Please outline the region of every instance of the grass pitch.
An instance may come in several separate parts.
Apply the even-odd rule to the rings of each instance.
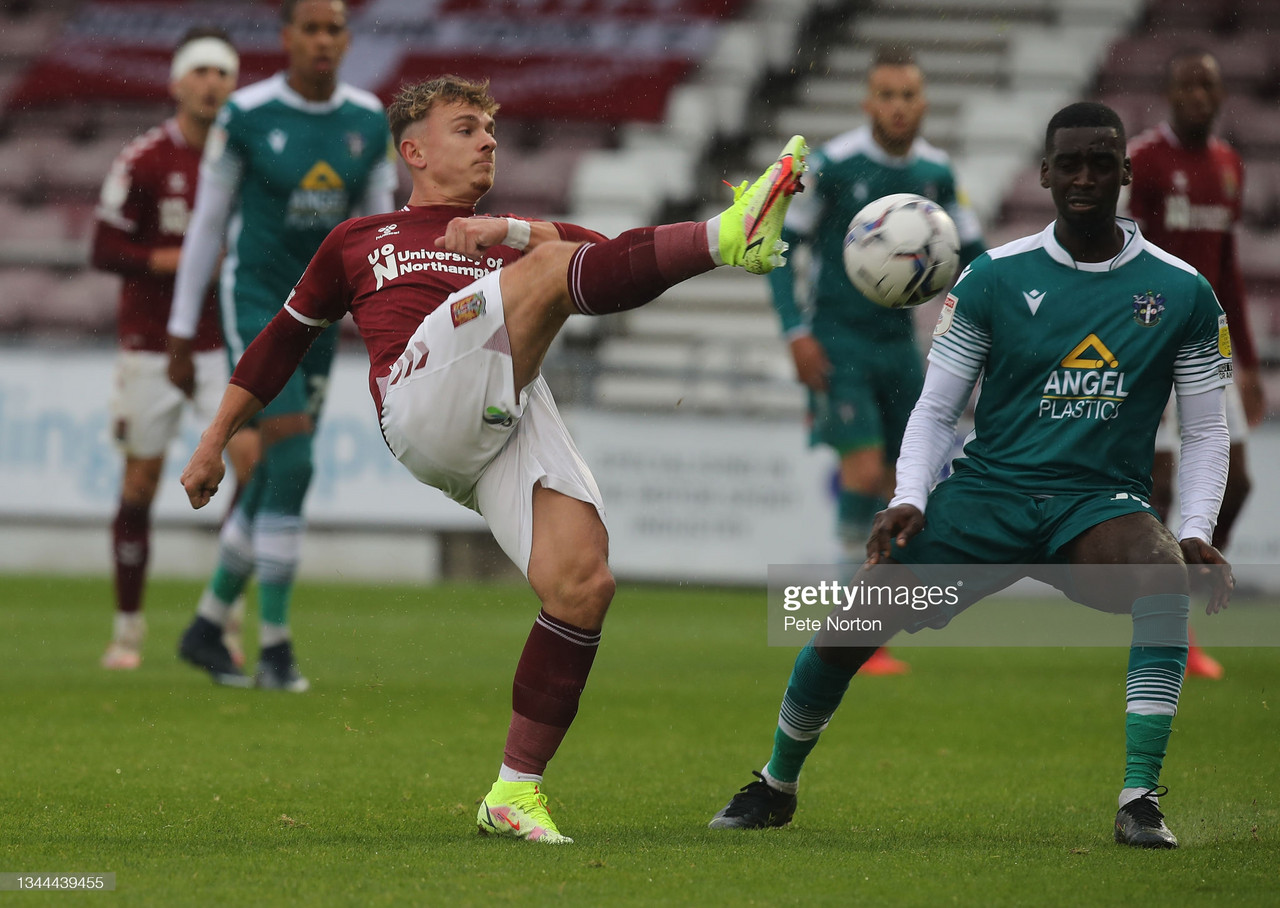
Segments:
[[[13,904],[244,905],[814,905],[1275,905],[1280,887],[1280,649],[1222,649],[1227,680],[1187,682],[1164,777],[1172,792],[1163,805],[1183,847],[1174,853],[1125,850],[1109,838],[1123,758],[1124,650],[900,648],[914,668],[905,679],[858,679],[807,768],[797,818],[787,829],[750,833],[711,832],[704,824],[767,758],[776,711],[795,651],[765,646],[764,592],[621,587],[580,714],[546,780],[554,817],[577,844],[556,848],[478,838],[472,818],[500,763],[515,662],[537,607],[531,593],[519,587],[474,585],[424,588],[301,585],[293,606],[297,650],[314,689],[304,696],[217,688],[173,654],[199,589],[193,583],[155,582],[149,592],[150,637],[140,671],[109,674],[96,666],[110,626],[108,581],[0,577],[0,771],[0,871],[116,872],[115,894],[3,894]]]

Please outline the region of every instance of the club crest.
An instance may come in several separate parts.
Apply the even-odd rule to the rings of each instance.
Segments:
[[[1145,327],[1151,327],[1157,325],[1161,320],[1166,307],[1163,295],[1148,290],[1145,294],[1134,294],[1133,299],[1133,318],[1136,323]]]
[[[485,298],[482,292],[477,292],[452,302],[450,312],[453,324],[455,328],[478,317],[485,312]]]

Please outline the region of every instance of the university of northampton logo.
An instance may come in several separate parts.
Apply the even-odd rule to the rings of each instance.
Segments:
[[[480,316],[485,310],[485,298],[482,292],[476,292],[452,303],[450,309],[452,321],[455,328]]]
[[[1144,294],[1134,294],[1133,299],[1133,318],[1136,323],[1145,327],[1151,327],[1156,325],[1161,321],[1165,308],[1165,300],[1161,294],[1148,291]]]

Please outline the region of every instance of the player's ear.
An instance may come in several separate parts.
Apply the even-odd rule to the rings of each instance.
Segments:
[[[1047,158],[1042,158],[1040,170],[1040,184],[1042,188],[1050,189],[1049,174],[1049,167]]]
[[[1131,161],[1129,157],[1125,156],[1122,169],[1121,186],[1128,186],[1132,181],[1133,174]]]

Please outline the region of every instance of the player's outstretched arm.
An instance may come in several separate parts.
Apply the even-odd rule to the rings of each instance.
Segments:
[[[1234,576],[1228,561],[1215,547],[1199,538],[1194,537],[1180,540],[1179,544],[1193,582],[1197,580],[1209,582],[1210,597],[1206,607],[1206,614],[1214,614],[1227,608],[1235,583]]]
[[[236,385],[228,385],[217,414],[203,433],[197,446],[181,475],[180,480],[193,508],[198,509],[207,504],[216,492],[225,473],[223,451],[231,437],[254,415],[262,409],[263,404],[250,392]]]
[[[462,255],[473,260],[480,259],[484,251],[492,246],[503,245],[519,250],[535,248],[541,243],[561,240],[560,235],[554,223],[502,217],[473,216],[455,218],[448,223],[444,236],[436,238],[436,246],[446,251]]]
[[[909,540],[923,529],[925,521],[924,515],[916,506],[909,504],[900,504],[888,508],[878,513],[875,517],[867,545],[867,564],[885,563],[889,560],[891,543],[895,543],[900,547],[905,546]]]

